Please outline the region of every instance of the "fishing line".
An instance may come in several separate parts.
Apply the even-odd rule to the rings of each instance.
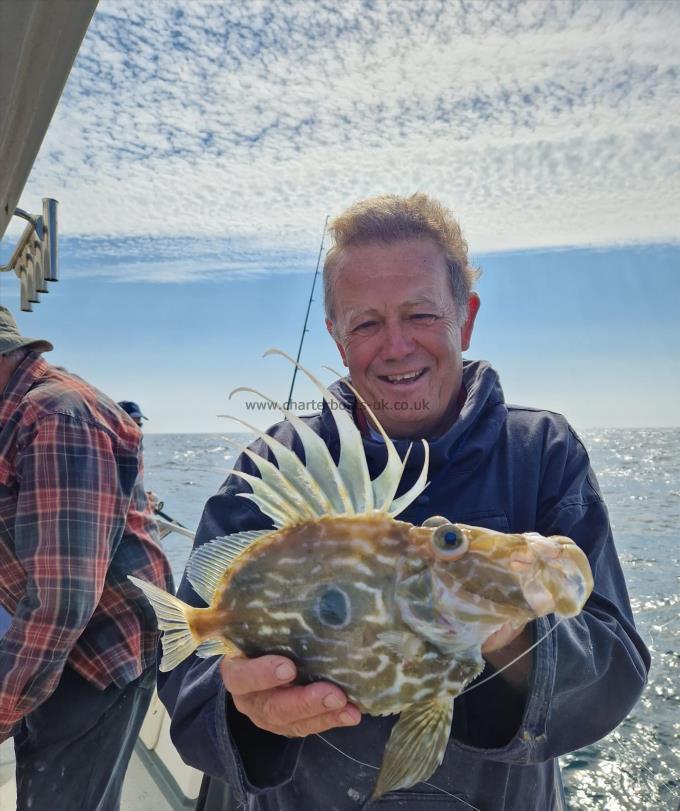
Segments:
[[[543,641],[565,620],[562,616],[550,629],[528,648],[521,653],[504,666],[483,680],[474,684],[457,695],[456,698],[485,683],[494,678],[521,659],[524,656],[535,648]],[[378,771],[380,767],[359,760],[345,752],[333,744],[317,732],[316,736],[341,755],[358,765]],[[423,784],[436,790],[464,804],[474,811],[479,811],[481,810],[461,797],[450,792],[435,784],[423,781]]]
[[[374,770],[379,771],[380,767],[359,760],[340,749],[325,738],[320,734],[316,732],[316,736],[337,752],[358,765],[366,767]],[[448,796],[461,802],[474,811],[482,811],[478,807],[468,802],[458,795],[456,795],[434,784],[423,781],[423,785],[430,787]]]
[[[474,689],[493,679],[518,661],[524,656],[535,648],[543,641],[564,621],[564,617],[560,617],[554,625],[542,636],[538,640],[512,660],[489,676],[482,680],[473,684],[454,697],[456,698],[462,696]]]

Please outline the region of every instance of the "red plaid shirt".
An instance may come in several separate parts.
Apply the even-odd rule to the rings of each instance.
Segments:
[[[77,377],[52,366],[32,351],[17,368],[0,396],[0,602],[14,617],[0,644],[0,741],[9,736],[16,723],[47,699],[55,689],[66,663],[101,690],[113,683],[121,687],[138,677],[155,659],[157,640],[156,621],[145,597],[126,579],[129,573],[167,589],[173,587],[169,566],[158,544],[156,524],[148,510],[142,479],[141,432],[111,400]]]

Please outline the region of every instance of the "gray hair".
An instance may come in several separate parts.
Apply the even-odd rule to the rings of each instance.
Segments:
[[[375,243],[391,244],[403,240],[428,238],[433,240],[444,252],[452,292],[461,323],[467,318],[468,302],[475,282],[482,272],[470,264],[468,256],[468,247],[457,221],[451,212],[439,202],[422,193],[417,193],[407,197],[386,195],[370,198],[355,204],[332,221],[329,228],[333,243],[327,253],[323,267],[324,303],[326,316],[330,321],[334,321],[334,286],[337,275],[336,271],[342,259],[344,250],[351,246]]]

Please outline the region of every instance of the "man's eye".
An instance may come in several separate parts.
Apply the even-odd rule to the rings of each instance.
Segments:
[[[427,313],[415,313],[410,315],[410,320],[420,324],[428,325],[433,323],[437,320],[437,316],[435,314]]]
[[[377,321],[367,321],[359,324],[352,328],[352,333],[358,335],[368,335],[372,334],[377,331],[379,325]]]

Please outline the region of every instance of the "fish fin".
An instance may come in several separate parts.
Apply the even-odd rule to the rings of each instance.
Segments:
[[[277,528],[298,523],[299,519],[281,499],[277,492],[266,482],[259,477],[239,470],[234,469],[229,473],[244,479],[250,486],[253,492],[241,492],[236,495],[251,500],[260,508],[260,510],[270,518]]]
[[[248,480],[256,495],[264,488],[266,488],[268,498],[286,514],[288,525],[298,521],[313,520],[319,516],[309,505],[309,492],[303,495],[280,469],[267,459],[232,439],[225,437],[225,441],[235,446],[252,461],[261,476],[254,481]]]
[[[377,639],[387,648],[394,653],[404,658],[409,659],[416,657],[423,652],[424,646],[423,640],[414,633],[407,631],[385,631],[377,635]]]
[[[350,497],[354,514],[361,514],[374,510],[374,499],[373,490],[364,450],[361,434],[347,410],[343,405],[318,378],[286,353],[278,349],[270,349],[263,353],[265,357],[274,354],[284,357],[298,369],[317,387],[331,412],[338,432],[340,448],[340,455],[337,466],[338,473]]]
[[[273,400],[255,389],[248,387],[239,387],[230,392],[230,399],[236,392],[248,392],[256,394],[280,410],[296,431],[304,450],[306,467],[330,503],[332,508],[328,513],[339,515],[350,514],[354,512],[351,498],[328,449],[323,439],[317,434],[298,416]]]
[[[226,571],[240,554],[260,538],[273,532],[269,530],[251,531],[237,533],[211,541],[200,546],[190,555],[186,570],[187,578],[196,592],[208,605],[212,604],[216,592]]]
[[[429,461],[429,448],[428,444],[425,440],[421,440],[424,448],[424,461],[422,470],[417,480],[411,488],[399,497],[394,499],[387,510],[390,516],[395,517],[408,507],[426,488],[429,484],[427,480]],[[404,469],[406,464],[407,455],[404,461]]]
[[[374,499],[376,509],[387,512],[395,496],[408,457],[407,453],[403,463],[392,441],[386,433],[377,417],[360,394],[348,380],[343,380],[343,384],[347,386],[355,396],[382,437],[387,453],[387,462],[385,467],[372,483]],[[324,367],[342,379],[343,375],[329,367]]]
[[[332,511],[332,505],[325,494],[295,452],[275,438],[266,433],[261,431],[251,424],[237,417],[226,415],[217,415],[226,417],[244,426],[258,436],[269,448],[275,459],[279,469],[292,487],[303,496],[309,507],[318,518]]]
[[[417,480],[407,493],[395,498],[406,463],[401,461],[395,447],[366,403],[355,393],[380,432],[386,444],[388,458],[386,466],[375,480],[371,481],[360,431],[338,398],[312,374],[286,353],[276,349],[270,349],[264,355],[278,354],[284,357],[306,375],[319,390],[333,417],[339,438],[340,456],[336,466],[325,442],[308,424],[286,408],[251,387],[240,387],[230,392],[230,399],[236,392],[250,392],[258,395],[281,411],[293,427],[304,450],[304,471],[300,471],[300,462],[292,457],[288,448],[281,453],[282,444],[273,438],[256,431],[272,452],[279,467],[249,450],[243,450],[257,467],[260,477],[233,470],[251,485],[253,492],[238,494],[251,500],[281,528],[323,515],[355,515],[379,511],[395,516],[404,510],[426,487],[429,452],[428,444],[423,440],[425,455],[423,468]]]
[[[376,799],[387,792],[409,787],[430,777],[442,762],[450,734],[453,711],[453,698],[445,698],[415,704],[406,709],[401,715],[394,727],[386,747],[382,765],[372,797]]]
[[[186,612],[190,607],[173,595],[148,582],[140,580],[132,576],[128,576],[129,580],[143,592],[151,604],[157,617],[159,629],[163,632],[162,641],[163,655],[159,668],[163,673],[171,670],[192,654],[199,644],[191,631]]]
[[[214,639],[205,641],[198,646],[196,650],[196,655],[201,658],[209,658],[218,655],[224,655],[228,658],[240,657],[243,653],[234,644],[224,639]]]

